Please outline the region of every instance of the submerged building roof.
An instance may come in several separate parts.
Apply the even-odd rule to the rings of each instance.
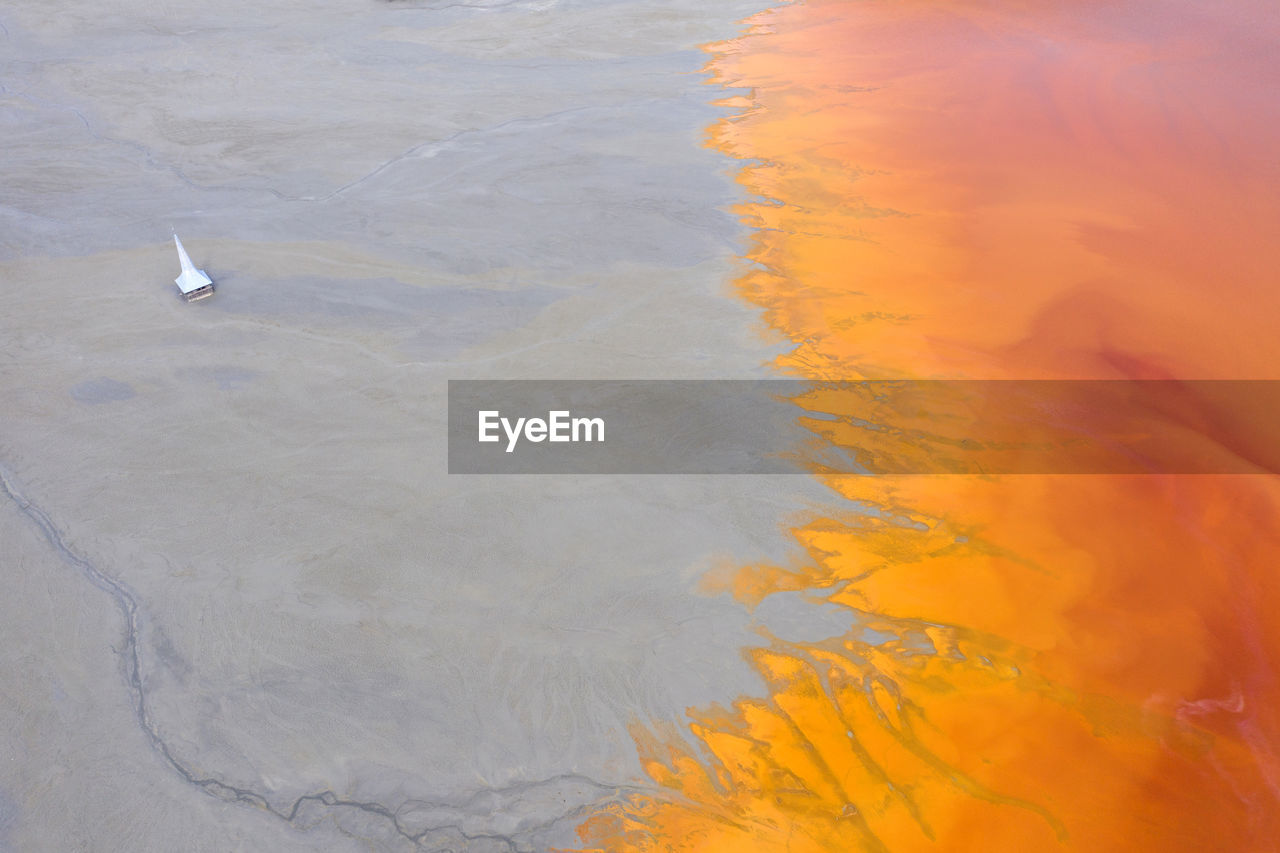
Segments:
[[[181,267],[181,275],[174,280],[178,287],[184,295],[188,294],[198,289],[212,284],[212,281],[203,270],[196,269],[192,263],[176,233],[174,237]]]

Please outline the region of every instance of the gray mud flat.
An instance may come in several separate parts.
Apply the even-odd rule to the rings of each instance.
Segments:
[[[699,576],[719,560],[785,559],[782,512],[804,500],[800,478],[448,477],[445,467],[445,390],[447,378],[755,377],[778,346],[728,291],[745,234],[732,215],[735,164],[701,146],[721,93],[703,82],[701,43],[735,36],[747,2],[452,2],[114,3],[59,7],[20,0],[0,10],[0,472],[0,685],[0,851],[537,850],[570,843],[581,811],[644,784],[625,725],[632,719],[679,719],[687,706],[730,699],[755,685],[738,652],[753,639],[750,614],[731,601],[697,593]],[[219,286],[214,298],[188,306],[175,293],[171,227]]]

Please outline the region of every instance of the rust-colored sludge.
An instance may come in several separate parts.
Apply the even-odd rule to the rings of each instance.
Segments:
[[[1280,849],[1280,484],[1265,470],[1246,476],[942,476],[828,477],[833,509],[792,530],[803,556],[788,566],[744,566],[722,583],[748,607],[779,591],[801,591],[848,608],[849,633],[817,643],[774,642],[746,653],[764,681],[760,696],[693,712],[686,731],[662,724],[633,731],[655,792],[591,816],[580,829],[586,847],[599,850],[806,851],[909,850],[1259,851]],[[782,372],[815,378],[1280,379],[1280,241],[1280,100],[1280,25],[1272,3],[1111,2],[814,0],[756,15],[744,37],[711,47],[716,82],[753,91],[713,132],[711,144],[746,162],[740,179],[755,198],[741,213],[757,229],[740,290],[795,347],[777,363]],[[1169,433],[1224,454],[1276,446],[1274,423],[1216,417],[1208,399],[1199,429]]]

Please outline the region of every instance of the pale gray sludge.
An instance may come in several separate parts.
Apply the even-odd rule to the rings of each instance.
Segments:
[[[0,465],[4,467],[0,535],[0,849],[218,853],[228,851],[543,850],[576,844],[575,825],[595,808],[646,784],[627,725],[681,719],[688,707],[729,701],[759,685],[739,651],[759,640],[747,608],[702,586],[709,569],[792,559],[785,514],[817,499],[804,478],[448,477],[445,450],[447,380],[469,378],[753,378],[782,347],[731,289],[747,230],[734,217],[736,163],[702,145],[727,91],[705,84],[703,43],[737,36],[739,20],[764,5],[746,0],[513,0],[467,3],[284,0],[280,4],[110,1],[87,8],[17,0],[0,12]],[[219,291],[191,306],[176,295],[172,227]]]
[[[122,647],[117,652],[123,664],[125,677],[131,689],[134,714],[153,747],[185,781],[218,798],[258,807],[291,824],[315,806],[353,810],[379,823],[415,849],[448,850],[454,842],[475,850],[476,842],[491,842],[503,850],[524,851],[539,849],[528,841],[543,826],[525,827],[517,834],[477,831],[467,832],[459,815],[467,812],[449,804],[410,800],[392,808],[380,803],[348,800],[328,790],[302,795],[289,804],[278,806],[261,793],[198,774],[173,754],[151,717],[142,680],[138,644],[139,607],[134,593],[70,549],[49,516],[19,491],[6,471],[0,468],[0,489],[36,527],[60,558],[78,570],[92,584],[109,595],[119,609],[125,625]],[[486,797],[496,801],[510,800],[518,803],[521,794],[541,788],[569,787],[570,793],[594,806],[625,792],[624,786],[606,786],[578,774],[566,774],[549,779],[515,784],[504,789],[475,792],[469,799],[474,802]],[[587,807],[579,807],[549,823],[571,820]]]

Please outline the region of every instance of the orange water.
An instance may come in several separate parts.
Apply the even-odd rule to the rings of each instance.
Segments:
[[[848,608],[850,632],[817,644],[771,640],[745,652],[763,678],[760,694],[633,730],[653,791],[591,816],[579,830],[589,850],[807,851],[908,850],[1280,851],[1280,477],[1246,476],[827,477],[832,506],[793,527],[799,555],[792,564],[745,566],[707,578],[708,591],[732,593],[748,607],[779,591],[798,591]],[[1272,2],[1112,2],[812,0],[755,15],[743,37],[710,47],[715,82],[751,90],[730,102],[741,111],[713,128],[710,144],[745,162],[739,178],[754,198],[740,213],[756,231],[739,289],[794,346],[776,365],[785,373],[822,378],[1280,378],[1280,49],[1280,6]],[[1278,446],[1274,421],[1219,411],[1201,399],[1203,431],[1181,430],[1182,440],[1234,455]]]

